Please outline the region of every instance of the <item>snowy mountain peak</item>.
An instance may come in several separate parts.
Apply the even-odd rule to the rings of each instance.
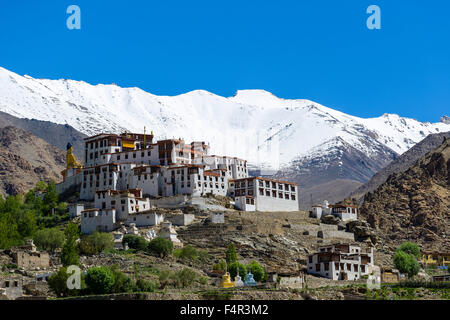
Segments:
[[[334,140],[334,146],[341,140],[369,157],[377,156],[383,150],[389,149],[401,154],[431,133],[450,131],[450,124],[443,122],[431,124],[394,115],[386,115],[376,118],[365,119],[345,114],[305,99],[282,99],[264,90],[240,90],[232,97],[226,98],[201,89],[174,96],[157,96],[138,88],[123,88],[116,85],[92,85],[81,81],[36,79],[21,76],[0,67],[0,110],[17,117],[49,121],[59,124],[69,124],[83,133],[90,135],[102,132],[143,131],[144,126],[153,131],[157,139],[182,137],[188,142],[193,140],[210,142],[212,154],[236,156],[247,159],[254,165],[276,169],[281,165],[289,163],[292,159],[314,153],[316,147],[323,145],[320,150],[326,154],[325,142]]]

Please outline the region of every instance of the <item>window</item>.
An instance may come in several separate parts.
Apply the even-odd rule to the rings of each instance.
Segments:
[[[291,195],[291,200],[296,200],[296,198],[294,194]]]
[[[313,256],[309,256],[309,263],[312,263],[313,261]]]
[[[319,272],[320,272],[320,264],[316,264],[316,271]]]

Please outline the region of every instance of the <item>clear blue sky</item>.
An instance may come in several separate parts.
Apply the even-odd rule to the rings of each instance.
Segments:
[[[204,89],[223,96],[231,96],[239,89],[265,89],[282,98],[307,98],[347,113],[364,117],[378,116],[384,113],[396,113],[423,121],[437,122],[441,116],[450,112],[450,1],[444,0],[413,1],[399,0],[327,0],[257,1],[211,0],[155,1],[119,0],[66,0],[26,1],[0,1],[0,66],[15,72],[41,78],[83,80],[92,84],[113,82],[126,87],[136,86],[157,95],[174,95],[197,89]],[[382,16],[382,30],[369,30],[366,26],[366,8],[372,4],[380,5]],[[66,25],[66,7],[76,3],[81,9],[81,30],[67,30]]]

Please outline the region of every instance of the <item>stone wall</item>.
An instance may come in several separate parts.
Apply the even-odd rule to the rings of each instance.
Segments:
[[[27,270],[30,269],[34,269],[38,268],[42,269],[50,267],[50,258],[48,252],[36,252],[20,251],[12,252],[13,261],[19,268]]]

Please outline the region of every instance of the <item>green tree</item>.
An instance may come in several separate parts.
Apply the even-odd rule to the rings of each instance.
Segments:
[[[51,181],[47,186],[45,192],[44,199],[43,197],[44,214],[48,215],[52,213],[52,209],[56,209],[56,208],[58,204],[58,194],[56,190],[55,182]]]
[[[245,276],[247,272],[247,270],[246,266],[236,261],[228,265],[228,271],[230,274],[231,279],[235,279],[235,277],[239,274],[241,278],[241,279],[245,279]]]
[[[395,266],[400,272],[405,273],[407,274],[409,278],[413,277],[415,275],[419,273],[420,267],[418,262],[414,256],[413,255],[401,250],[397,250],[395,254],[394,255],[393,261]]]
[[[62,248],[64,244],[65,238],[64,232],[56,228],[51,228],[49,229],[45,229],[37,231],[33,238],[36,245],[40,250],[43,250],[53,252],[58,248]]]
[[[141,251],[145,251],[148,245],[148,243],[142,236],[128,234],[123,237],[122,243],[128,243],[128,246],[129,248]]]
[[[157,237],[150,241],[147,248],[148,252],[159,255],[159,256],[163,258],[171,254],[173,250],[173,244],[170,240],[159,237]]]
[[[110,250],[114,248],[114,239],[112,234],[95,231],[93,234],[89,235],[83,236],[79,244],[80,252],[89,255],[97,254],[106,250]]]
[[[109,268],[104,266],[98,267],[93,267],[89,269],[86,274],[85,281],[88,288],[92,293],[97,294],[104,294],[111,293],[112,289],[114,285],[114,274]]]
[[[22,210],[18,215],[17,225],[17,229],[19,233],[22,238],[32,237],[36,231],[37,230],[37,226],[36,217],[34,212],[30,210]]]
[[[76,242],[79,237],[79,233],[78,226],[74,223],[69,223],[66,228],[64,234],[65,232],[65,242],[63,248],[62,247],[61,260],[63,266],[78,265],[79,263],[79,259]]]
[[[399,250],[412,255],[417,258],[419,258],[421,257],[420,250],[419,246],[417,244],[410,242],[405,242],[396,250],[399,251]]]
[[[259,282],[266,279],[266,274],[263,267],[256,261],[255,260],[248,264],[247,266],[247,270],[248,270],[253,274],[255,281]]]
[[[226,252],[226,260],[227,264],[230,264],[237,261],[237,255],[234,243],[231,242],[228,246],[228,248]]]

